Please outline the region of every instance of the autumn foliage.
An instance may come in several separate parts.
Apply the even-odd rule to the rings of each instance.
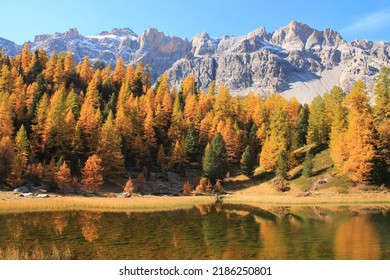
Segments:
[[[102,166],[102,161],[97,155],[93,155],[88,158],[88,159],[85,164],[84,168],[82,170],[82,183],[84,187],[85,190],[94,193],[96,193],[101,185],[104,183],[103,177],[103,173],[104,169]]]
[[[26,44],[21,53],[14,57],[7,57],[4,52],[0,52],[0,178],[4,183],[16,185],[25,179],[42,180],[57,184],[60,189],[67,190],[78,186],[79,179],[85,190],[96,192],[105,179],[127,178],[127,170],[135,169],[139,171],[145,166],[149,172],[174,171],[184,174],[189,165],[202,171],[203,176],[214,183],[219,179],[223,180],[228,172],[241,169],[248,177],[252,177],[256,165],[268,172],[277,172],[281,151],[290,161],[292,152],[308,144],[312,146],[329,146],[337,174],[347,174],[355,182],[380,181],[389,177],[390,125],[389,99],[390,86],[389,69],[385,67],[379,73],[374,91],[375,103],[370,104],[367,90],[361,81],[357,82],[349,94],[336,87],[322,97],[317,96],[310,105],[300,105],[296,99],[287,100],[279,94],[264,97],[253,92],[243,97],[233,96],[223,84],[211,83],[207,91],[198,89],[195,75],[186,76],[181,86],[171,88],[166,73],[156,81],[152,81],[149,67],[140,62],[135,65],[126,65],[120,57],[115,66],[98,63],[95,68],[87,56],[78,61],[71,52],[46,54],[42,49],[32,53]],[[145,174],[134,181],[134,187],[146,191]],[[201,183],[198,190],[208,191],[209,185]],[[57,165],[62,157],[65,164]]]

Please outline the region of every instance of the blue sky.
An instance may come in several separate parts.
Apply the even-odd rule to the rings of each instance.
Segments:
[[[90,0],[61,0],[57,1],[41,0],[7,0],[1,2],[0,31],[0,36],[14,41],[20,44],[26,41],[34,39],[34,35],[41,34],[50,34],[56,32],[64,32],[70,28],[77,27],[82,35],[92,35],[117,27],[128,27],[138,34],[142,33],[147,28],[154,27],[169,35],[175,35],[191,39],[194,35],[207,31],[211,36],[216,37],[223,35],[243,35],[261,26],[265,26],[268,32],[272,31],[286,25],[293,20],[303,22],[314,28],[321,30],[328,27],[339,31],[344,39],[350,41],[356,39],[367,39],[375,41],[390,41],[390,0],[355,1],[349,0],[286,1],[282,0],[220,0],[189,0],[185,1],[175,0],[127,0],[94,1]]]

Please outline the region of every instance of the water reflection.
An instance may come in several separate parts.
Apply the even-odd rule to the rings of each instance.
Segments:
[[[388,237],[390,230],[390,208],[369,209],[354,207],[324,208],[320,207],[271,207],[261,208],[244,205],[223,205],[219,203],[212,205],[198,205],[189,210],[149,213],[133,213],[71,212],[4,214],[0,215],[0,254],[12,248],[20,253],[35,251],[38,246],[48,257],[53,248],[68,248],[66,255],[76,259],[390,259],[390,241]],[[56,256],[62,256],[59,251]]]
[[[345,221],[342,221],[337,229],[335,236],[335,255],[337,259],[363,259],[372,260],[379,259],[381,255],[379,236],[371,222],[369,216],[357,216]]]

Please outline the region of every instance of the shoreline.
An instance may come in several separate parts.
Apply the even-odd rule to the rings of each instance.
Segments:
[[[217,197],[225,204],[234,204],[249,205],[258,207],[265,206],[319,206],[323,205],[334,206],[390,206],[390,193],[386,192],[371,192],[348,194],[318,194],[308,197],[300,197],[290,194],[245,194],[237,192],[233,192],[225,195],[183,196],[155,196],[149,195],[124,198],[97,196],[88,197],[69,195],[49,194],[50,196],[46,198],[28,197],[15,197],[12,192],[0,192],[0,213],[36,212],[59,211],[78,211],[135,212],[152,212],[182,210],[189,209],[196,205],[216,203]]]

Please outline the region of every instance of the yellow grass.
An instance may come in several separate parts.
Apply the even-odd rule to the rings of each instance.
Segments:
[[[244,204],[256,206],[267,205],[282,205],[286,206],[291,205],[321,205],[325,204],[332,205],[368,205],[372,206],[380,204],[383,205],[390,205],[390,195],[381,193],[377,194],[371,193],[369,194],[353,194],[343,195],[339,194],[335,195],[316,195],[308,197],[299,197],[286,194],[272,195],[244,195],[246,194],[239,195],[223,196],[223,202],[233,204]]]
[[[2,198],[0,201],[0,212],[7,213],[12,212],[53,211],[76,210],[104,211],[117,212],[123,211],[142,212],[148,211],[152,212],[183,209],[189,209],[198,204],[210,204],[215,202],[215,197],[209,196],[170,197],[145,196],[141,197],[121,198],[93,197],[61,196],[63,197],[35,198],[36,197],[14,198]]]

